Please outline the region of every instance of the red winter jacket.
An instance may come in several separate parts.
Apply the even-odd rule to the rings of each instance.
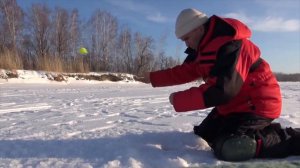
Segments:
[[[281,97],[280,88],[277,81],[272,72],[267,62],[260,58],[260,51],[258,47],[249,40],[251,33],[247,26],[235,19],[223,18],[212,16],[206,24],[206,31],[205,35],[201,41],[193,61],[168,69],[150,73],[150,79],[153,87],[169,86],[187,83],[202,77],[206,83],[197,87],[193,87],[187,90],[176,92],[173,98],[173,104],[174,108],[177,112],[181,112],[214,107],[218,109],[219,114],[225,116],[231,113],[237,113],[250,112],[263,117],[275,119],[279,117],[281,110]]]

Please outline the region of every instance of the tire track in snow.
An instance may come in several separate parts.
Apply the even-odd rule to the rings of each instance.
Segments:
[[[3,114],[15,112],[29,111],[40,110],[45,110],[50,108],[53,106],[51,106],[46,103],[39,103],[35,104],[29,104],[21,105],[16,108],[17,107],[12,108],[2,109],[0,109],[0,114]]]

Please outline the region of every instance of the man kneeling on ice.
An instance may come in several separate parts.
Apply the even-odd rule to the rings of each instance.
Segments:
[[[173,93],[170,96],[170,102],[177,112],[182,112],[215,107],[199,126],[194,126],[194,133],[206,140],[213,150],[217,158],[228,161],[238,161],[247,160],[253,158],[276,158],[285,157],[291,155],[300,155],[300,129],[286,128],[282,128],[279,123],[273,123],[272,121],[280,116],[282,103],[280,89],[277,81],[272,72],[268,63],[260,57],[260,50],[254,43],[249,40],[251,36],[251,32],[247,26],[238,20],[216,16],[207,17],[204,13],[194,9],[185,9],[177,17],[175,33],[178,39],[184,41],[187,47],[186,54],[188,54],[183,64],[169,69],[147,73],[143,78],[144,82],[151,82],[153,87],[159,87],[183,84],[201,78],[206,82],[198,87],[193,87],[186,90]]]

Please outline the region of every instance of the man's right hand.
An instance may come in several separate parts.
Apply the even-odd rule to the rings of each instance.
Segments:
[[[150,78],[150,72],[146,72],[141,76],[137,76],[136,75],[135,80],[138,81],[145,83],[151,83]]]

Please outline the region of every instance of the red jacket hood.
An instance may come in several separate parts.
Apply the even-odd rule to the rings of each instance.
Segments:
[[[230,18],[221,18],[217,16],[214,16],[224,21],[230,25],[235,31],[234,39],[239,39],[250,38],[251,36],[251,31],[245,24],[238,20]]]
[[[206,32],[204,36],[199,45],[200,51],[205,45],[213,39],[211,38],[220,37],[230,37],[231,40],[238,40],[248,38],[252,37],[251,36],[251,32],[249,28],[246,25],[239,21],[235,19],[229,18],[222,18],[215,15],[211,16],[207,26],[206,27]]]

